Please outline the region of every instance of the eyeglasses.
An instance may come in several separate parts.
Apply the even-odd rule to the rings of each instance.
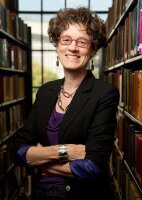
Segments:
[[[90,44],[91,42],[88,40],[84,38],[79,38],[75,40],[76,39],[72,39],[70,36],[61,36],[59,39],[59,43],[63,45],[69,45],[73,42],[71,41],[76,41],[76,45],[79,47],[83,48],[87,48]]]

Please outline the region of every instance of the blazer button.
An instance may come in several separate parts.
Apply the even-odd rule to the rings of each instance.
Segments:
[[[66,191],[70,191],[71,187],[68,185],[65,187]]]

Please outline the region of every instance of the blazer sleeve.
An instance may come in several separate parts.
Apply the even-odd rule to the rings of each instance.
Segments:
[[[100,98],[96,107],[96,109],[94,113],[94,116],[89,129],[88,132],[88,138],[86,144],[86,154],[85,159],[88,159],[94,162],[99,168],[104,170],[105,167],[107,167],[108,161],[112,152],[115,138],[115,131],[117,124],[117,108],[119,100],[119,94],[118,89],[110,87],[110,88],[106,90]]]

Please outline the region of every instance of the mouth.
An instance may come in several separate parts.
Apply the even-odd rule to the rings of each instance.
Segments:
[[[65,54],[66,58],[73,60],[79,59],[80,57],[81,56],[77,55],[66,54],[66,56]]]

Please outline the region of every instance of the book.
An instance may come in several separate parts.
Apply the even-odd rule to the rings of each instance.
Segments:
[[[124,147],[123,143],[124,139],[123,136],[124,138],[124,122],[125,118],[123,114],[124,113],[118,112],[118,124],[117,122],[118,126],[117,124],[118,128],[118,137],[117,135],[118,139],[118,144],[119,148],[122,153],[124,152]]]
[[[138,180],[141,186],[142,186],[142,161],[141,157],[142,153],[142,134],[135,134],[135,171],[136,177]]]
[[[142,1],[140,0],[138,1],[139,11],[139,25],[138,23],[139,27],[139,32],[138,45],[138,53],[141,54],[142,54]]]

